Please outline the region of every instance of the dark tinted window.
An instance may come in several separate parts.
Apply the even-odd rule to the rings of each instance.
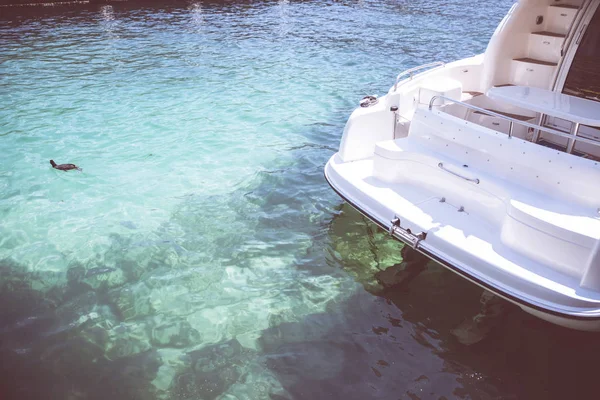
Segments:
[[[580,43],[572,64],[563,89],[564,93],[593,100],[600,101],[600,7],[592,19]]]

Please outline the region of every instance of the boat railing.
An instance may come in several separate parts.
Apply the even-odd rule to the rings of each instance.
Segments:
[[[466,103],[441,95],[437,95],[432,97],[429,103],[429,111],[433,110],[434,104],[436,100],[444,100],[450,103],[454,103],[474,111],[499,118],[504,120],[509,121],[509,128],[508,137],[512,139],[513,133],[513,128],[515,123],[526,127],[545,132],[568,139],[574,142],[577,141],[600,147],[600,141],[597,141],[574,135],[565,133],[555,129],[550,128],[546,126],[531,123],[517,119],[489,110]]]
[[[394,86],[394,91],[396,91],[398,84],[403,77],[409,75],[409,79],[413,80],[412,79],[416,72],[421,70],[424,69],[434,67],[444,67],[446,63],[439,61],[435,62],[434,62],[415,67],[404,71],[399,74],[396,79]]]
[[[561,47],[561,56],[565,56],[565,50],[569,48],[570,45],[574,38],[573,31],[574,27],[579,26],[578,22],[582,19],[585,14],[585,12],[591,3],[591,0],[586,0],[577,10],[576,14],[573,21],[570,26],[566,34],[566,39],[563,43]],[[585,31],[585,26],[581,30],[579,34],[577,40],[577,44]]]
[[[556,70],[561,72],[561,70],[566,58],[566,52],[575,38],[574,31],[573,33],[575,27],[579,27],[579,24],[585,15],[588,9],[592,2],[591,0],[585,0],[579,8],[578,8],[574,18],[565,36],[566,38],[563,42],[560,51],[561,56],[559,64]],[[586,30],[586,25],[580,31],[577,37],[576,43],[578,44]],[[560,73],[556,75],[554,80],[553,87],[555,90],[559,83],[560,77]],[[546,116],[542,115],[541,114],[540,119],[542,119]]]

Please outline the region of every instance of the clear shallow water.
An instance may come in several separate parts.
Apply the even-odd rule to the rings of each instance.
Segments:
[[[428,61],[456,59],[480,53],[511,1],[490,2],[484,7],[465,0],[419,1],[173,3],[94,5],[84,7],[2,11],[0,19],[0,248],[0,389],[6,398],[102,399],[199,399],[538,398],[585,395],[596,389],[592,371],[585,368],[599,349],[597,336],[558,329],[514,310],[481,344],[462,347],[449,332],[478,311],[480,290],[434,265],[402,291],[384,291],[373,274],[400,261],[400,246],[342,202],[325,183],[321,169],[337,147],[346,118],[364,94],[385,93],[399,71]],[[81,165],[83,173],[54,171],[47,162],[51,159]]]

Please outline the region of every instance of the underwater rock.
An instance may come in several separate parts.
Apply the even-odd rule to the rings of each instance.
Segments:
[[[287,322],[297,322],[297,318],[294,313],[292,309],[284,309],[280,310],[274,311],[270,313],[268,319],[268,323],[270,328],[275,328],[278,326]]]
[[[240,358],[244,349],[236,339],[232,339],[223,343],[213,345],[202,349],[189,352],[188,355],[192,358],[192,362],[195,371],[199,373],[215,371],[232,363],[236,358]]]
[[[242,367],[247,361],[248,356],[240,344],[235,338],[226,342],[209,346],[205,348],[188,353],[191,359],[193,367],[191,372],[188,371],[179,375],[175,378],[172,392],[176,398],[191,398],[214,399],[221,395],[239,379],[242,374]]]
[[[345,204],[340,207],[340,214],[333,219],[329,231],[329,253],[328,262],[341,268],[352,276],[364,286],[367,291],[377,293],[381,291],[381,286],[372,276],[388,267],[403,262],[401,252],[403,245],[397,241],[389,240],[389,234],[367,219],[349,205]]]
[[[423,271],[427,268],[423,265],[407,264],[403,263],[401,264],[397,264],[375,274],[377,281],[385,288],[399,287],[407,285]]]
[[[143,281],[138,284],[120,288],[114,289],[108,292],[107,297],[107,301],[114,306],[115,310],[120,318],[125,321],[134,318],[142,316],[147,316],[152,314],[154,310],[150,302],[150,290]]]
[[[128,323],[122,322],[123,323],[113,325],[107,332],[108,338],[105,347],[106,356],[113,361],[121,358],[128,357],[145,352],[151,349],[150,339],[148,336],[148,328],[145,322]]]
[[[78,282],[85,278],[86,274],[86,270],[85,269],[82,265],[78,264],[75,265],[68,268],[66,273],[67,281],[70,283]]]
[[[83,282],[69,282],[66,287],[62,288],[56,288],[59,294],[63,301],[67,301],[85,294],[89,292],[93,292],[93,288],[89,285]]]
[[[82,280],[86,278],[86,270],[81,263],[75,262],[76,263],[71,263],[66,273],[67,283],[66,287],[62,291],[58,287],[54,289],[60,291],[61,291],[61,295],[64,300],[68,300],[72,298],[83,294],[94,289]]]
[[[153,387],[151,383],[156,377],[158,371],[162,364],[161,358],[156,351],[152,350],[147,351],[113,361],[109,363],[110,370],[106,372],[103,376],[97,378],[98,386],[102,388],[103,396],[94,395],[92,398],[97,399],[105,398],[108,393],[114,398],[123,399],[151,399],[155,397]]]
[[[336,325],[338,316],[329,314],[314,314],[308,316],[297,322],[284,322],[276,326],[263,330],[261,336],[258,340],[259,347],[263,352],[268,353],[275,351],[282,346],[292,343],[302,343],[314,340],[318,340],[327,334]]]
[[[158,349],[157,352],[163,364],[158,369],[156,377],[152,382],[157,391],[157,396],[164,399],[171,398],[169,390],[173,384],[175,378],[178,374],[183,373],[191,368],[190,359],[183,350],[166,348],[162,349]]]
[[[46,277],[28,272],[27,266],[19,264],[10,259],[4,259],[0,261],[0,305],[0,320],[3,326],[7,326],[14,322],[21,320],[26,316],[37,315],[41,315],[46,311],[50,311],[56,308],[56,304],[61,295],[60,290],[53,293],[47,293],[33,288],[34,284]],[[51,279],[55,279],[52,273]]]
[[[321,342],[317,341],[313,342],[308,341],[304,342],[284,344],[274,352],[266,356],[266,366],[284,379],[291,379],[309,382],[310,381],[333,379],[341,373],[344,364],[347,362],[346,351],[343,346],[335,346],[325,341]]]
[[[116,336],[117,337],[111,335],[106,350],[106,355],[110,360],[115,360],[145,352],[151,349],[151,345],[145,336],[132,333],[134,334],[128,334]]]
[[[31,273],[27,273],[27,268],[9,259],[4,259],[0,261],[0,319],[4,327],[23,319],[26,316],[31,316],[34,309],[36,316],[47,310],[53,310],[56,306],[54,300],[49,298],[43,293],[32,288],[31,279]]]
[[[138,229],[137,225],[134,222],[130,221],[121,221],[120,224],[122,226],[129,229],[133,230]]]
[[[85,282],[95,289],[103,288],[112,289],[123,285],[126,281],[125,275],[124,275],[122,270],[110,267],[95,267],[86,269],[86,274],[83,280]]]
[[[2,347],[14,349],[20,349],[27,348],[33,343],[41,339],[43,340],[46,332],[50,331],[56,325],[56,318],[50,313],[38,315],[28,315],[17,321],[0,329],[0,339],[2,343]]]
[[[503,318],[510,309],[509,304],[503,299],[484,289],[480,299],[481,307],[480,312],[471,319],[464,321],[451,332],[461,344],[469,346],[477,343],[484,339],[503,319]]]
[[[171,386],[175,376],[177,375],[177,369],[171,366],[167,365],[161,365],[157,372],[156,378],[151,382],[158,392],[157,394],[159,398],[168,399],[170,396],[168,391]]]
[[[123,294],[118,290],[109,292],[108,296],[113,302],[112,310],[116,313],[115,318],[107,319],[104,325],[106,329],[108,337],[105,346],[106,355],[109,359],[114,360],[135,355],[150,350],[152,347],[149,333],[151,328],[149,327],[150,321],[145,315],[152,311],[148,304],[147,299],[136,299],[128,289]],[[127,317],[125,322],[119,322],[124,316]],[[137,309],[135,303],[136,301],[141,302]],[[135,323],[130,320],[136,319]]]
[[[163,347],[173,347],[178,348],[191,346],[200,343],[201,339],[201,335],[185,320],[181,321],[168,321],[159,323],[152,328],[151,337],[151,342],[154,346]]]
[[[121,261],[117,264],[123,272],[127,281],[130,282],[134,282],[138,281],[145,271],[145,268],[139,263],[133,260],[126,259]]]
[[[394,265],[386,269],[375,274],[377,281],[385,288],[404,286],[408,284],[427,268],[428,258],[422,254],[408,246],[404,246],[401,252],[402,262]]]
[[[187,316],[194,307],[190,307],[190,291],[185,286],[175,283],[176,279],[173,274],[147,277],[149,278],[144,281],[151,290],[150,303],[155,311],[159,314],[163,314],[171,316],[179,315],[182,316]],[[164,282],[170,282],[169,286]]]
[[[101,348],[105,351],[107,345],[109,341],[110,336],[108,331],[99,325],[95,325],[85,329],[81,332],[80,336],[87,341],[96,345]]]
[[[66,321],[66,320],[71,321],[83,315],[89,314],[95,311],[95,307],[98,305],[99,301],[97,293],[90,290],[73,297],[64,302],[56,309],[55,313],[61,320]]]
[[[189,371],[184,373],[179,374],[173,379],[172,383],[171,394],[172,398],[177,399],[186,399],[202,398],[198,396],[198,390],[196,381],[196,377],[194,373]]]
[[[65,271],[61,273],[62,283],[45,293],[31,289],[31,273],[26,273],[27,267],[18,265],[14,267],[0,264],[0,320],[3,324],[0,328],[0,399],[101,399],[112,398],[135,399],[152,399],[154,387],[149,383],[155,378],[161,362],[157,354],[150,352],[150,341],[145,333],[148,329],[145,325],[122,328],[112,310],[118,311],[118,307],[102,304],[109,298],[108,293],[100,294],[84,283],[85,268],[76,264],[71,265],[65,281]],[[124,311],[126,306],[140,300],[134,296],[130,301],[127,293],[119,293],[120,289],[114,289],[114,294],[120,294],[114,300]],[[119,335],[111,331],[115,325],[121,327]]]
[[[104,351],[101,347],[78,336],[74,336],[66,341],[62,340],[51,346],[44,346],[45,350],[40,356],[40,360],[50,366],[54,371],[61,371],[61,373],[69,376],[75,380],[82,374],[80,367],[92,360],[100,359],[104,356]]]
[[[283,386],[279,378],[274,375],[272,371],[268,370],[263,364],[262,361],[250,363],[245,369],[244,373],[226,392],[220,399],[260,399],[283,400],[290,400],[292,397]]]

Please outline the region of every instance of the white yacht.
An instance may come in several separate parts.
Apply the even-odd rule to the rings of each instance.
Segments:
[[[527,312],[561,326],[600,332],[600,0],[521,0],[515,3],[497,28],[484,54],[446,64],[439,62],[403,71],[385,96],[365,98],[347,121],[338,151],[325,166],[325,175],[332,188],[345,200],[396,238],[474,283],[514,303]]]

